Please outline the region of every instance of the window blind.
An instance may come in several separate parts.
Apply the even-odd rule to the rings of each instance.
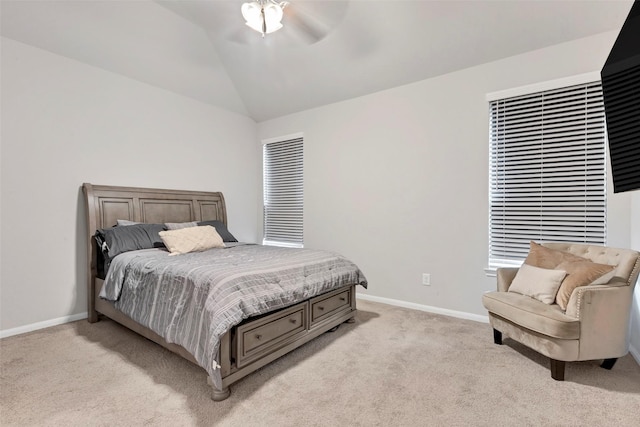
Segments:
[[[263,179],[264,185],[263,224],[264,228],[263,244],[299,247],[303,247],[303,137],[268,143],[263,146]]]
[[[490,230],[489,267],[520,264],[527,255],[530,241],[560,241],[605,244],[606,232],[606,193],[605,124],[602,91],[600,81],[493,101],[490,106]]]

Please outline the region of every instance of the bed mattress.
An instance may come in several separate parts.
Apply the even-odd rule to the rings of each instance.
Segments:
[[[366,278],[355,264],[341,255],[329,251],[242,244],[175,256],[162,249],[148,249],[123,253],[113,259],[100,294],[102,298],[113,301],[116,308],[140,324],[149,328],[169,342],[183,346],[209,374],[216,387],[221,388],[220,362],[217,358],[221,338],[227,331],[247,318],[267,313],[347,285],[358,284],[367,287]]]

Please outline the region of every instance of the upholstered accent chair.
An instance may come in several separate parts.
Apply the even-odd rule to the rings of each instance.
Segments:
[[[611,369],[618,358],[628,354],[630,314],[634,288],[640,272],[640,252],[631,250],[584,244],[560,243],[545,243],[541,245],[531,242],[531,251],[521,268],[498,268],[497,273],[497,290],[483,294],[483,304],[488,311],[496,344],[502,344],[502,334],[550,358],[551,377],[556,380],[564,380],[565,362],[603,359],[602,368]]]

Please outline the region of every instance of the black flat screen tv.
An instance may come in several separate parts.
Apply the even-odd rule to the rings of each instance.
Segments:
[[[633,4],[630,11],[601,72],[603,92],[613,184],[615,193],[640,189],[640,1],[636,0]]]

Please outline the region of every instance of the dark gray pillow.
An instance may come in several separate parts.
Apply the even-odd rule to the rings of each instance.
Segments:
[[[134,224],[136,225],[118,226],[105,229],[97,230],[95,237],[106,261],[108,264],[115,256],[128,251],[164,247],[164,244],[159,235],[159,232],[165,229],[164,224]]]
[[[239,242],[228,230],[225,224],[219,221],[215,220],[209,220],[207,221],[203,221],[197,222],[198,226],[203,226],[207,225],[212,226],[216,229],[217,233],[221,236],[224,242]]]

